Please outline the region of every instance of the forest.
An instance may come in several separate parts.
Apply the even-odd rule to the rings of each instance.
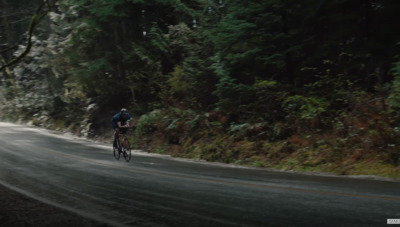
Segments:
[[[111,117],[124,107],[128,109],[136,126],[130,137],[135,148],[146,151],[193,159],[297,171],[318,171],[340,174],[378,175],[400,179],[400,32],[397,25],[400,20],[400,1],[391,0],[190,0],[0,0],[0,119],[33,125],[111,143],[112,137]]]

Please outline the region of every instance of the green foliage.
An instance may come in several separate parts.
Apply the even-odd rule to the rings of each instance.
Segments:
[[[171,88],[171,92],[174,93],[179,93],[185,95],[191,90],[191,86],[188,82],[185,76],[185,74],[181,67],[180,66],[176,66],[174,69],[174,71],[169,74],[170,77],[167,82]]]
[[[391,94],[389,98],[389,103],[391,107],[396,108],[400,108],[400,62],[397,62],[394,67],[393,70],[395,74],[395,77],[393,81],[392,90]]]
[[[274,80],[261,80],[257,78],[253,86],[255,91],[255,95],[256,99],[253,103],[249,105],[249,109],[256,113],[259,113],[258,117],[266,121],[275,123],[281,119],[283,115],[282,110],[281,104],[283,100],[287,97],[288,93],[283,85]]]
[[[96,1],[95,3],[89,10],[93,15],[95,17],[100,21],[104,21],[108,20],[109,17],[115,17],[128,16],[123,12],[119,10],[122,5],[123,8],[123,4],[127,2],[123,0],[111,0],[109,1]]]
[[[216,137],[215,140],[208,144],[205,144],[201,149],[200,158],[204,160],[218,162],[229,163],[233,162],[233,158],[231,152],[227,147],[227,142],[226,138],[222,137]]]
[[[398,76],[397,75],[393,81],[392,89],[392,93],[389,100],[389,103],[392,108],[400,108],[400,77]]]
[[[83,115],[88,104],[97,103],[105,113],[126,106],[133,107],[135,114],[141,115],[137,123],[136,138],[152,138],[155,134],[175,147],[188,146],[195,157],[226,162],[237,162],[266,167],[269,161],[288,158],[288,165],[314,167],[347,156],[338,152],[334,158],[316,155],[336,149],[383,149],[389,163],[398,163],[399,156],[395,149],[398,133],[393,128],[398,122],[395,111],[388,112],[387,99],[392,110],[400,107],[400,65],[397,59],[400,36],[393,28],[399,19],[400,2],[389,0],[382,1],[346,0],[319,1],[315,0],[227,1],[220,5],[217,1],[135,0],[102,0],[96,1],[66,0],[57,2],[57,9],[50,12],[51,22],[41,28],[33,43],[39,48],[33,48],[23,64],[1,75],[1,108],[8,115],[23,113],[34,116],[35,124],[40,125],[44,119],[39,113],[48,118],[65,115],[68,121],[61,125],[71,125],[78,130],[81,124],[73,121],[76,116]],[[2,20],[0,25],[4,28],[0,43],[17,42],[16,33],[23,31],[22,26],[5,25]],[[313,139],[313,132],[334,134],[338,141],[329,140],[332,145],[312,144],[306,135]],[[393,84],[389,100],[384,87],[387,82]],[[295,149],[300,160],[288,157]],[[194,145],[200,138],[205,141],[200,148]],[[285,140],[276,145],[267,144],[278,140]],[[8,4],[4,11],[16,10]],[[369,124],[366,119],[374,119],[374,124]],[[166,151],[168,146],[161,146],[160,150]],[[261,145],[259,141],[268,141]]]
[[[273,80],[257,80],[253,86],[257,89],[262,90],[269,90],[269,89],[274,87],[277,86],[277,82]]]
[[[141,116],[136,123],[135,136],[136,137],[138,137],[149,134],[155,131],[157,127],[157,124],[159,124],[162,117],[162,115],[160,111],[159,110],[155,110],[147,114]]]
[[[322,113],[326,111],[329,106],[329,103],[324,100],[324,99],[316,97],[305,97],[300,95],[296,95],[294,96],[290,96],[285,99],[282,104],[283,109],[287,113],[289,117],[299,118],[308,120],[312,120],[313,119]]]

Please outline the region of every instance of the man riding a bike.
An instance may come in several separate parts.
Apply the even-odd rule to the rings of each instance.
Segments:
[[[114,141],[113,146],[117,148],[118,148],[117,142],[120,133],[125,134],[130,126],[129,125],[130,116],[127,110],[128,109],[122,108],[120,112],[113,116],[112,121],[112,126],[114,130]]]

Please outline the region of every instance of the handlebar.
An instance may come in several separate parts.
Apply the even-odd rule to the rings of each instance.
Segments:
[[[124,127],[126,126],[122,126],[118,128],[128,129],[135,128],[137,126],[132,126]]]

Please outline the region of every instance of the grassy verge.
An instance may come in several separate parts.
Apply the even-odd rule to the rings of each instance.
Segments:
[[[274,169],[310,172],[323,172],[341,175],[373,175],[390,178],[400,179],[400,155],[398,137],[394,129],[387,126],[383,129],[380,125],[385,125],[383,121],[366,129],[356,128],[352,125],[342,125],[337,129],[323,132],[315,131],[304,135],[297,133],[282,139],[278,139],[262,124],[247,124],[226,126],[223,122],[216,122],[207,114],[200,115],[188,112],[170,112],[156,111],[143,116],[139,119],[133,142],[134,146],[153,152],[198,160],[203,160],[212,162],[231,163],[250,166],[274,168]],[[357,119],[353,119],[357,124],[361,124]],[[348,117],[342,121],[348,121]]]

